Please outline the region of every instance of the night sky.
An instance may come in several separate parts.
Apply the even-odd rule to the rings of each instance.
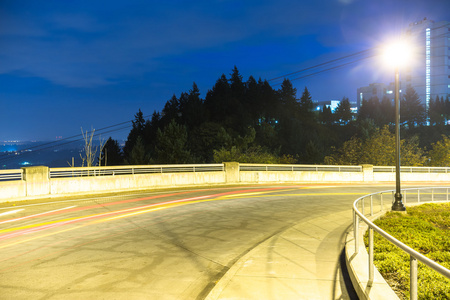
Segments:
[[[247,81],[249,75],[267,80],[376,46],[396,35],[410,23],[426,17],[435,21],[450,20],[450,1],[385,0],[369,1],[358,0],[300,1],[277,0],[239,1],[230,0],[186,1],[42,1],[0,0],[0,140],[53,140],[58,136],[65,137],[80,134],[80,129],[101,128],[133,119],[139,107],[146,116],[162,109],[164,104],[171,96],[190,91],[193,81],[197,83],[203,98],[223,72],[228,77],[235,65]],[[382,70],[375,57],[331,71],[293,81],[299,96],[306,85],[315,100],[339,100],[345,96],[355,102],[357,88],[373,82],[392,82],[389,71]],[[125,139],[130,128],[106,134],[116,139]],[[270,81],[271,85],[278,90],[280,81]],[[289,77],[293,79],[307,73]]]

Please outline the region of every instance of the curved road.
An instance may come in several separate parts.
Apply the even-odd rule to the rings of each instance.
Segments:
[[[69,198],[0,205],[0,294],[3,299],[204,299],[214,288],[215,298],[253,299],[287,299],[276,291],[268,289],[267,281],[261,281],[262,272],[271,273],[268,280],[275,279],[285,287],[283,278],[276,278],[266,257],[273,257],[281,252],[265,250],[264,269],[260,270],[256,264],[237,274],[234,280],[228,279],[221,288],[217,287],[230,269],[251,254],[257,255],[258,246],[294,228],[301,238],[295,241],[297,252],[284,258],[292,264],[304,266],[293,261],[308,257],[315,264],[308,273],[293,275],[298,280],[322,280],[311,292],[319,298],[349,299],[344,283],[340,278],[339,255],[343,247],[344,233],[352,221],[351,204],[359,196],[387,188],[380,186],[367,186],[273,185],[269,186],[245,186],[133,193],[83,198]]]

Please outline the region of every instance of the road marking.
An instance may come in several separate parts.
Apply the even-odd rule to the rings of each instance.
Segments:
[[[0,213],[0,216],[2,216],[16,213],[21,211],[25,209],[18,209],[16,210],[10,211],[2,213]],[[0,224],[2,223],[4,222],[0,222]]]
[[[0,224],[8,223],[31,218],[43,215],[48,214],[59,211],[65,210],[76,207],[77,206],[71,206],[69,207],[63,208],[46,212],[41,213],[28,216],[12,219],[7,220],[0,222]],[[18,210],[12,212],[15,212],[20,211],[25,209],[20,209]],[[1,215],[8,214],[6,213],[2,213]]]
[[[25,242],[80,228],[93,224],[110,221],[169,208],[204,202],[229,200],[243,198],[251,198],[260,197],[262,193],[267,197],[273,197],[281,195],[267,195],[273,192],[289,192],[295,189],[285,187],[283,188],[260,189],[255,191],[246,190],[231,192],[209,195],[193,197],[151,204],[147,205],[102,213],[53,221],[37,224],[32,224],[19,227],[0,230],[0,234],[5,233],[4,235],[0,235],[1,240],[37,232],[47,229],[54,228],[61,226],[90,220],[90,222],[73,227],[60,230],[60,231],[44,234],[20,241],[9,243],[0,247],[0,249]],[[280,194],[284,196],[299,196],[348,195],[359,195],[365,193],[313,193],[311,194]],[[73,208],[69,207],[64,209]]]

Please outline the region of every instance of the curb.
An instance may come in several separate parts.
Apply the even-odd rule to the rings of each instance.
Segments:
[[[355,253],[355,241],[354,232],[352,228],[347,232],[345,247],[345,255],[348,272],[353,286],[360,300],[361,299],[373,299],[398,300],[399,298],[378,271],[376,267],[374,267],[374,278],[373,282],[369,282],[369,257],[365,247],[363,237],[368,228],[368,226],[362,221],[363,225],[359,225],[360,231],[359,238],[359,244],[358,253]],[[370,219],[372,221],[382,216],[386,212],[381,212]]]

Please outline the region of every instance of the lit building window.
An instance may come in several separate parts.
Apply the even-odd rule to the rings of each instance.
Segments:
[[[430,28],[426,28],[426,95],[425,99],[426,111],[428,111],[431,97],[431,75],[430,77],[431,71],[431,32]]]

